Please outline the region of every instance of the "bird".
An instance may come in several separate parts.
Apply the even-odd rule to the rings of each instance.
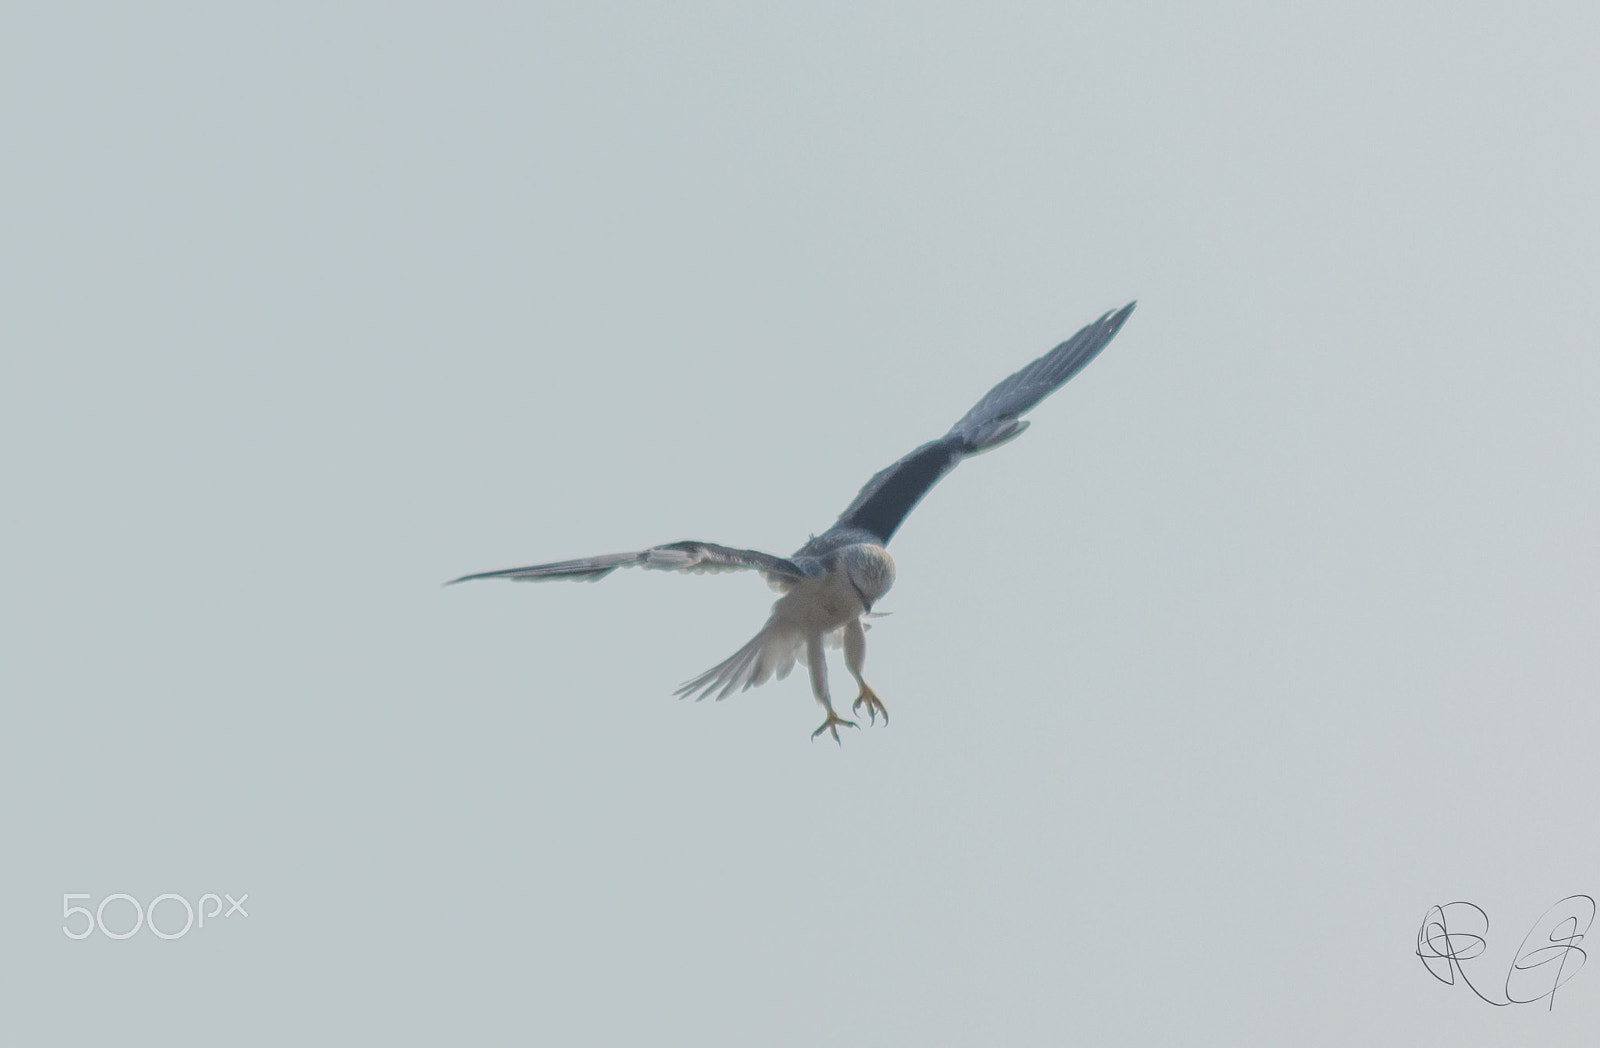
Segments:
[[[827,717],[811,735],[813,741],[825,732],[840,743],[839,727],[860,727],[836,711],[829,689],[824,648],[842,644],[845,664],[860,690],[850,712],[888,723],[888,709],[863,678],[866,619],[895,581],[895,564],[886,547],[909,513],[936,483],[964,459],[996,448],[1018,437],[1031,423],[1021,418],[1090,363],[1118,333],[1138,303],[1107,312],[1046,353],[996,384],[942,436],[922,444],[872,477],[828,530],[812,536],[790,557],[698,540],[681,540],[644,549],[464,575],[445,585],[484,579],[597,581],[626,566],[697,574],[745,570],[758,572],[781,594],[761,630],[730,657],[681,685],[674,694],[700,700],[714,693],[717,699],[788,676],[803,653],[814,695]]]

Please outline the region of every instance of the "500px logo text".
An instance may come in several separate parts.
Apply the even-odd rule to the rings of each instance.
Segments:
[[[207,920],[225,919],[235,916],[249,917],[243,905],[249,897],[246,892],[237,899],[227,893],[219,896],[210,892],[200,896],[193,905],[183,896],[173,893],[160,894],[145,907],[130,894],[116,893],[105,896],[94,910],[73,904],[73,900],[91,900],[90,893],[63,893],[63,932],[68,938],[78,940],[87,938],[98,928],[105,937],[117,940],[129,939],[144,927],[159,938],[167,940],[181,938],[195,927],[204,928]],[[112,909],[112,924],[118,931],[106,923],[107,909],[114,903],[119,904]],[[82,917],[81,930],[73,930],[77,915]],[[183,924],[174,930],[179,910],[182,914]],[[158,907],[161,913],[165,929],[157,922]],[[132,911],[131,918],[123,916],[130,907]],[[227,899],[228,907],[224,912],[223,899]],[[213,907],[207,910],[208,901]]]

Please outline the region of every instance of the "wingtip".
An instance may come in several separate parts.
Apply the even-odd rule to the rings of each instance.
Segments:
[[[474,573],[458,577],[447,581],[441,584],[441,588],[452,586],[463,582],[502,576],[507,573],[504,571],[492,571],[486,572]]]
[[[1138,304],[1134,299],[1119,309],[1113,309],[1100,318],[1099,325],[1110,329],[1111,334],[1107,337],[1113,337],[1130,316]]]
[[[1109,325],[1120,327],[1137,306],[1137,300],[1133,300],[1121,307],[1113,307],[1101,315],[1091,326],[1096,327],[1101,327]]]

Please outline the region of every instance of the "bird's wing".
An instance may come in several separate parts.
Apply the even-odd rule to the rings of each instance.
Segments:
[[[687,540],[653,547],[642,551],[611,554],[537,565],[471,574],[452,580],[449,584],[484,578],[505,578],[521,581],[538,581],[554,579],[597,581],[620,567],[638,566],[653,569],[692,572],[714,572],[738,570],[757,570],[774,582],[799,580],[808,577],[806,567],[794,561],[756,550],[732,548],[706,542]]]
[[[834,530],[860,529],[873,535],[885,544],[928,490],[964,457],[994,448],[1020,434],[1029,424],[1019,418],[1084,368],[1116,335],[1137,304],[1131,303],[1121,309],[1104,315],[1049,352],[997,384],[941,438],[928,442],[872,477],[834,525]]]

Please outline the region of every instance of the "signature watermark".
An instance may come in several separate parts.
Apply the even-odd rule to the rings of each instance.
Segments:
[[[1564,898],[1548,909],[1524,936],[1504,981],[1504,1000],[1494,1000],[1484,994],[1470,980],[1461,962],[1479,957],[1487,949],[1488,916],[1479,906],[1462,901],[1433,906],[1426,914],[1417,935],[1416,954],[1436,980],[1454,986],[1457,976],[1477,997],[1496,1007],[1533,1003],[1548,997],[1552,1010],[1556,991],[1573,977],[1588,958],[1580,946],[1596,916],[1596,900],[1585,894]]]
[[[168,893],[157,896],[146,905],[127,893],[113,893],[102,898],[94,909],[74,904],[74,900],[90,900],[90,893],[63,893],[63,932],[69,939],[80,940],[88,938],[98,929],[105,937],[116,940],[130,939],[144,927],[161,940],[180,939],[194,927],[204,928],[207,920],[227,919],[236,916],[248,918],[244,905],[249,896],[246,892],[236,899],[229,894],[204,893],[192,905],[183,895]],[[106,922],[108,907],[112,907],[113,922]],[[163,915],[164,928],[157,921],[158,908]],[[176,926],[179,912],[184,920],[180,928]],[[225,912],[223,908],[224,898],[229,905]],[[123,916],[130,908],[131,915]]]

